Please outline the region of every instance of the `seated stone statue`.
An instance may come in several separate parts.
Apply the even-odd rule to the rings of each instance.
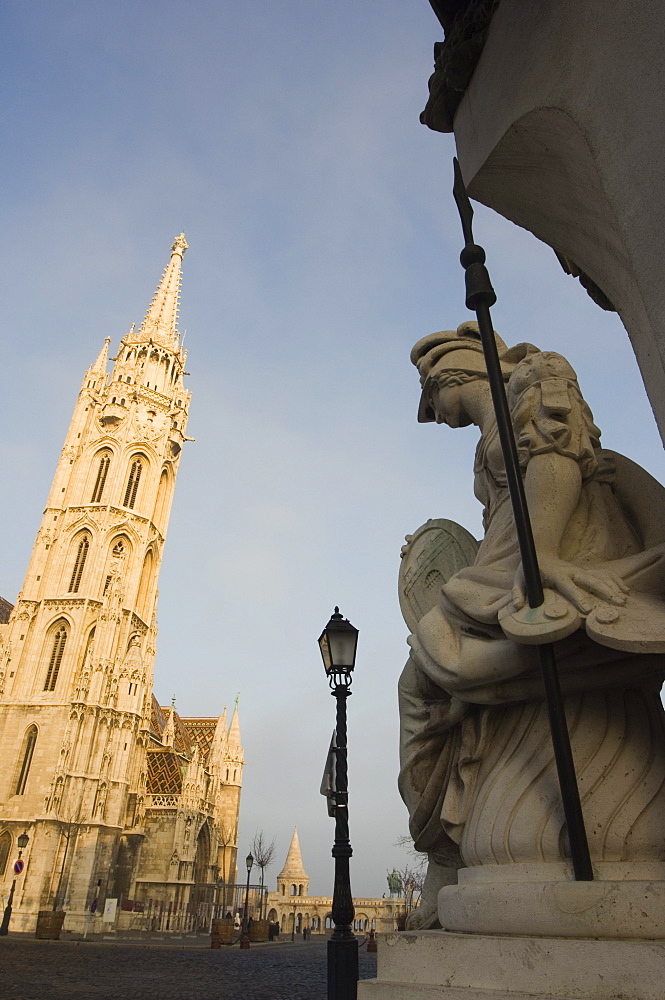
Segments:
[[[409,630],[410,657],[400,680],[401,760],[399,787],[410,814],[410,830],[417,849],[429,853],[430,862],[422,905],[411,921],[417,927],[449,926],[436,897],[441,886],[456,882],[457,869],[477,870],[479,866],[521,866],[522,874],[544,864],[566,863],[569,852],[536,645],[554,641],[591,854],[598,877],[639,878],[638,866],[665,862],[665,724],[659,693],[665,673],[665,491],[649,474],[626,458],[600,447],[600,433],[581,394],[574,370],[562,356],[524,343],[510,349],[495,335],[513,423],[545,595],[541,609],[528,608],[513,515],[477,324],[468,321],[455,330],[433,334],[416,343],[410,356],[420,372],[422,395],[418,419],[459,427],[473,423],[481,430],[474,465],[476,498],[483,504],[485,537],[479,544],[460,526],[444,520],[430,521],[406,540],[400,574],[400,602]]]

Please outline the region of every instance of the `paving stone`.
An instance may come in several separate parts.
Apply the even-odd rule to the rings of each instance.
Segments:
[[[313,940],[307,943],[282,942],[241,951],[236,948],[213,950],[192,945],[105,943],[84,941],[74,942],[51,942],[10,936],[0,940],[0,1000],[85,1000],[191,1000],[326,1000],[326,940]],[[362,946],[359,953],[360,979],[376,976],[376,954],[369,955]]]

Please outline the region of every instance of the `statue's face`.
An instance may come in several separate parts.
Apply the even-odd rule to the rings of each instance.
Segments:
[[[452,428],[467,426],[473,422],[465,407],[465,398],[467,391],[474,383],[466,383],[461,385],[446,385],[433,387],[430,394],[431,405],[436,417],[437,423],[445,423]]]

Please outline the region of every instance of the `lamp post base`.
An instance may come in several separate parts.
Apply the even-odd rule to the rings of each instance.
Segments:
[[[0,926],[0,936],[4,936],[8,935],[10,922],[13,908],[13,901],[16,883],[16,879],[13,879],[7,904],[5,908],[2,922]]]
[[[337,939],[333,937],[328,941],[327,955],[328,1000],[356,1000],[357,996],[358,972],[358,940],[353,936],[347,939]]]
[[[4,936],[8,935],[12,911],[12,905],[7,905],[4,911],[3,918],[2,922],[0,926],[0,936]]]

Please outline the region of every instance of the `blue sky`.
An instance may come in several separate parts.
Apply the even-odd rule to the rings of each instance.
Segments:
[[[192,437],[183,458],[161,576],[155,692],[185,715],[217,714],[238,692],[247,762],[241,814],[241,854],[259,827],[278,838],[280,868],[296,824],[314,894],[331,890],[333,828],[318,790],[334,715],[315,640],[336,603],[360,630],[357,670],[350,704],[352,881],[356,894],[383,894],[386,871],[403,856],[392,844],[408,825],[397,791],[397,679],[406,655],[406,631],[397,605],[396,580],[402,538],[430,517],[447,516],[480,534],[480,509],[472,495],[471,467],[476,432],[417,424],[418,379],[407,357],[415,339],[468,319],[458,258],[462,236],[450,192],[454,141],[419,125],[439,26],[426,2],[286,0],[281,4],[168,0],[103,3],[98,0],[6,0],[2,10],[3,138],[0,191],[4,229],[0,278],[5,333],[0,377],[4,411],[0,594],[16,599],[81,378],[107,335],[115,347],[132,322],[141,322],[177,232],[187,235],[180,323],[189,351]],[[475,223],[499,297],[494,325],[508,343],[528,340],[570,358],[608,446],[625,452],[663,480],[663,452],[628,339],[617,317],[600,311],[536,239],[480,206]]]

